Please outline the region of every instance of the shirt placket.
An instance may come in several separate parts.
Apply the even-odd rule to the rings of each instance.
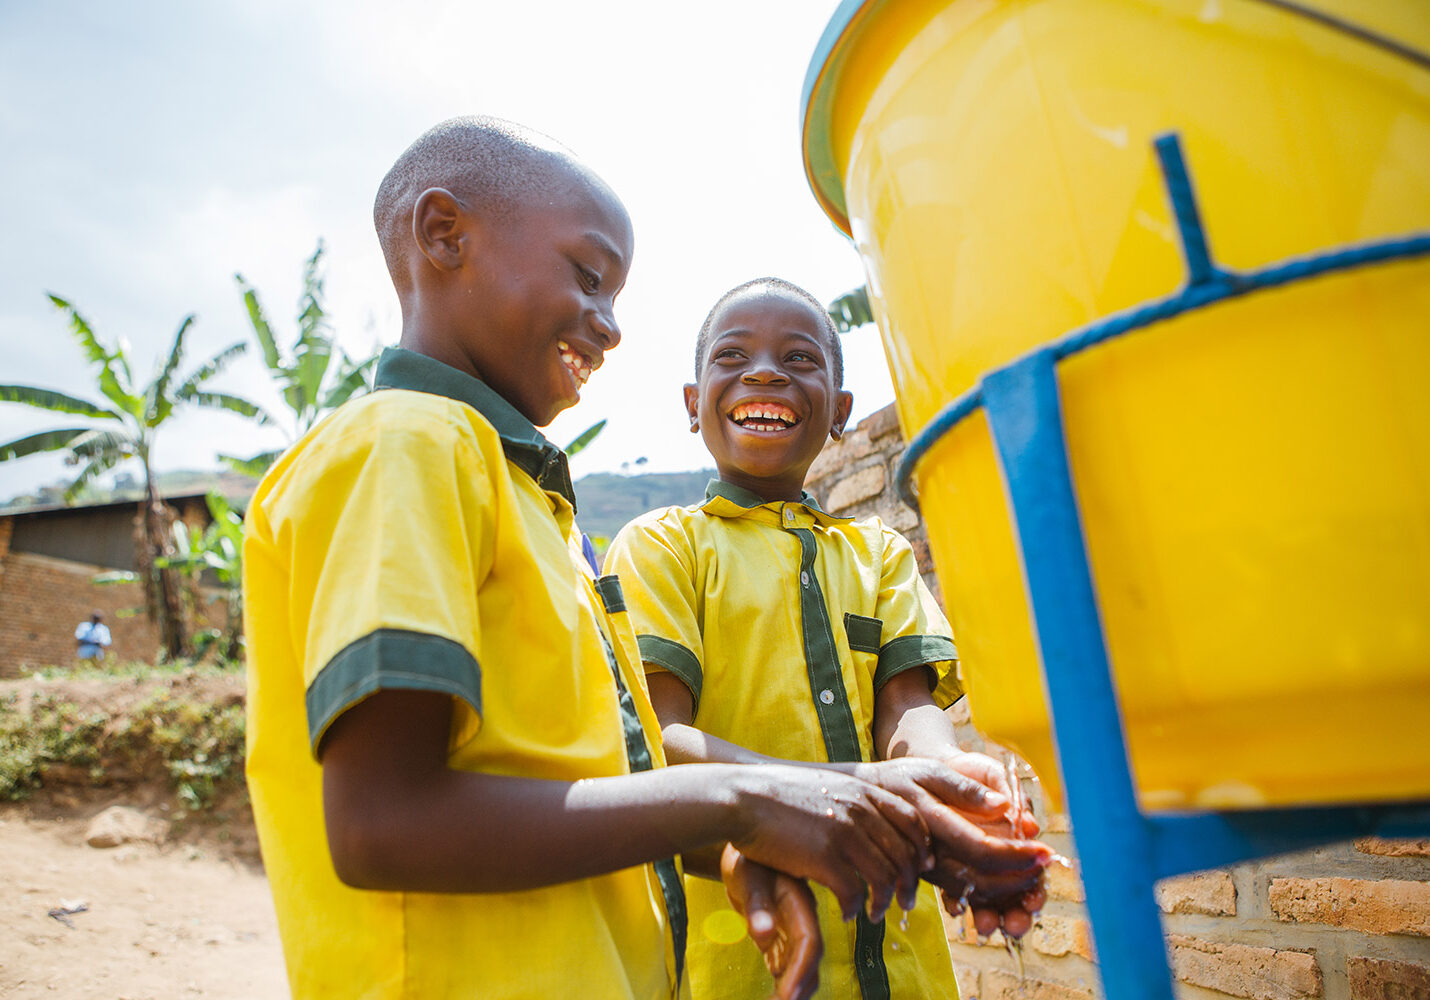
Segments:
[[[811,527],[801,526],[797,504],[785,503],[780,512],[781,527],[798,539],[800,546],[799,587],[803,649],[812,698],[828,757],[831,762],[859,762],[863,759],[831,624],[820,581],[816,572],[817,539]],[[882,952],[885,926],[882,920],[874,924],[862,910],[856,920],[854,965],[863,1000],[890,1000],[890,986]]]

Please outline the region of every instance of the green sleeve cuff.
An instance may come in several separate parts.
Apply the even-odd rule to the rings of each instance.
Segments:
[[[477,714],[481,714],[481,671],[476,659],[460,644],[443,636],[398,629],[378,629],[350,643],[326,663],[305,692],[311,751],[316,755],[327,729],[341,713],[378,690],[412,690],[444,693],[467,702]]]
[[[694,709],[698,711],[703,682],[703,671],[698,657],[686,647],[674,641],[650,634],[639,634],[637,638],[640,655],[643,662],[655,664],[665,669],[684,683],[691,691],[694,701]]]
[[[881,647],[873,683],[876,693],[893,677],[911,668],[946,661],[957,661],[957,652],[952,640],[945,636],[933,635],[905,635],[891,640]]]

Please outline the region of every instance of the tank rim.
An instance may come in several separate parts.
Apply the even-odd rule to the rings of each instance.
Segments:
[[[802,89],[800,114],[801,118],[802,156],[807,180],[816,199],[825,213],[839,230],[852,237],[840,170],[834,161],[829,134],[832,87],[855,31],[857,21],[877,4],[879,0],[842,0],[824,29],[809,63]]]

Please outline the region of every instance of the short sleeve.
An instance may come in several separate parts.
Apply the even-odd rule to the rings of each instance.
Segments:
[[[936,676],[935,701],[944,708],[962,696],[956,669],[957,655],[948,621],[921,578],[912,546],[901,534],[886,528],[884,532],[884,553],[876,615],[883,621],[883,642],[880,648],[874,680],[876,692],[895,675],[917,666],[929,665]]]
[[[343,711],[382,688],[448,693],[481,714],[481,671],[476,656],[481,634],[476,593],[492,562],[493,488],[474,428],[430,410],[391,413],[376,409],[372,424],[311,447],[268,509],[276,544],[287,551],[290,576],[291,642],[302,667],[311,748],[316,752],[328,727]]]
[[[664,670],[679,678],[690,690],[698,710],[703,682],[703,647],[695,589],[694,560],[687,537],[670,511],[662,515],[646,515],[623,528],[611,545],[606,557],[605,572],[619,575],[643,664],[647,673]]]

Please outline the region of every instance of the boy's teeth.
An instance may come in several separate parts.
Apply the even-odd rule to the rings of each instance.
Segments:
[[[731,419],[745,427],[760,430],[780,430],[798,423],[798,418],[785,407],[766,404],[743,404],[734,409],[731,414]]]
[[[576,379],[579,385],[583,385],[590,377],[592,370],[590,365],[580,353],[573,350],[564,341],[558,341],[558,349],[563,362]]]

